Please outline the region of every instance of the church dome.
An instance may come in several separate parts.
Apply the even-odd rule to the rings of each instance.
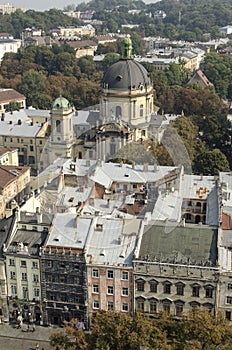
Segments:
[[[110,66],[106,72],[103,78],[102,85],[103,89],[108,89],[129,90],[142,90],[151,87],[151,82],[149,74],[145,68],[141,64],[137,62],[132,59],[122,59]]]
[[[71,108],[71,106],[68,100],[65,98],[61,96],[59,96],[53,103],[52,109],[55,110],[67,110]]]

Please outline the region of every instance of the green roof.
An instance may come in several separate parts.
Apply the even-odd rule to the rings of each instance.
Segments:
[[[61,96],[60,96],[53,102],[53,106],[52,109],[57,110],[63,110],[70,109],[71,107],[71,106],[68,100],[65,98]]]
[[[204,225],[196,225],[176,226],[173,222],[173,226],[159,223],[154,223],[154,225],[148,227],[142,238],[139,254],[139,259],[162,262],[177,263],[208,266],[216,265],[217,261],[217,229]]]

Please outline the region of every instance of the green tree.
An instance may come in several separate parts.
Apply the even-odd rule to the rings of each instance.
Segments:
[[[106,54],[101,64],[103,70],[106,71],[111,65],[119,60],[119,58],[120,58],[118,54],[114,53],[109,53],[107,54]]]
[[[31,70],[30,71],[23,73],[22,78],[20,90],[26,96],[27,100],[26,99],[28,107],[29,106],[34,104],[34,102],[36,106],[38,95],[44,91],[46,84],[46,76],[38,72]]]
[[[219,171],[229,171],[230,169],[229,164],[225,155],[218,149],[213,149],[215,150],[205,150],[198,154],[195,159],[194,162],[194,171],[199,174],[208,175],[218,175]]]

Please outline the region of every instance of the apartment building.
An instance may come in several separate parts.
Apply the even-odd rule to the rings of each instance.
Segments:
[[[12,228],[10,235],[5,245],[4,249],[5,263],[7,279],[7,285],[9,301],[9,309],[10,317],[16,317],[20,312],[25,321],[36,322],[40,324],[42,312],[41,285],[41,269],[40,265],[41,255],[41,250],[46,241],[51,223],[51,218],[45,214],[41,214],[38,209],[36,213],[18,211],[15,224]]]

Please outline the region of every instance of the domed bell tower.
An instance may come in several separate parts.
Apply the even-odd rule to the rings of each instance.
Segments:
[[[51,114],[51,144],[50,142],[51,147],[55,152],[56,156],[63,157],[71,157],[73,140],[73,119],[72,121],[73,114],[73,110],[68,100],[61,96],[55,100],[52,107]]]

